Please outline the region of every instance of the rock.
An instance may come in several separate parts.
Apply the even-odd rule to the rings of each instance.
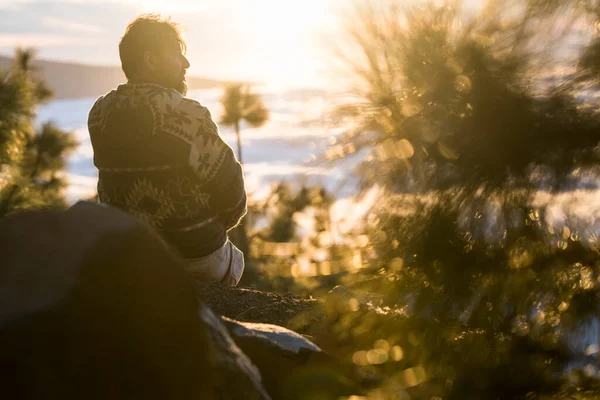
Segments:
[[[303,350],[315,352],[321,352],[320,348],[300,334],[280,326],[270,324],[243,322],[236,321],[228,318],[222,317],[223,320],[234,340],[238,341],[247,339],[262,342],[270,346],[275,346],[287,352],[298,354]]]
[[[280,399],[337,398],[358,393],[362,378],[358,374],[353,365],[345,365],[326,353],[322,352],[319,347],[304,337],[288,329],[271,324],[240,322],[222,316],[222,319],[233,339],[242,350],[253,362],[259,368],[266,390],[275,398]]]
[[[212,351],[212,364],[214,368],[211,375],[213,386],[217,388],[218,398],[241,398],[266,399],[271,398],[263,388],[260,372],[248,357],[236,344],[220,319],[208,307],[203,306],[199,314],[200,320],[207,326],[212,327],[208,331],[208,346],[214,349],[224,349],[228,351]]]
[[[28,212],[0,220],[0,354],[1,384],[5,398],[32,399],[82,398],[89,399],[219,399],[226,398],[267,399],[258,370],[232,340],[221,322],[208,308],[198,303],[194,288],[179,259],[155,233],[121,211],[91,203],[79,203],[68,211],[48,211]]]

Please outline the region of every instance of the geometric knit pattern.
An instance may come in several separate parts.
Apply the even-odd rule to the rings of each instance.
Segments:
[[[198,257],[209,253],[225,243],[227,230],[238,224],[247,209],[242,168],[231,149],[222,139],[208,109],[195,100],[184,97],[180,92],[150,83],[128,84],[119,86],[96,101],[88,115],[88,127],[94,151],[94,162],[99,172],[98,194],[100,201],[124,210],[150,226],[154,227],[186,257]]]
[[[140,180],[135,180],[133,185],[126,198],[127,209],[132,215],[154,227],[159,227],[165,219],[174,212],[174,207],[173,202],[170,197],[166,195],[163,191],[155,187],[151,183],[144,179]]]

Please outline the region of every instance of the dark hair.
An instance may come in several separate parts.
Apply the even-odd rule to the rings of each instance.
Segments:
[[[119,44],[119,52],[123,71],[128,79],[132,79],[135,74],[138,70],[143,61],[143,55],[145,50],[158,51],[165,48],[175,40],[181,48],[182,52],[185,52],[186,46],[181,33],[180,25],[169,18],[163,18],[158,14],[143,14],[129,24]]]

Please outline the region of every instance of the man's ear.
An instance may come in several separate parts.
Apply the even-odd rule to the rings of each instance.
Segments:
[[[156,58],[153,52],[149,50],[145,50],[143,56],[144,62],[144,66],[150,71],[155,71],[157,68],[156,62]]]

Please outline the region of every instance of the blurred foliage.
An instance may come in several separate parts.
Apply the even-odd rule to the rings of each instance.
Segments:
[[[572,214],[563,221],[552,220],[544,206],[533,206],[540,189],[552,194],[568,189],[573,172],[590,169],[599,162],[600,117],[587,95],[597,89],[597,3],[592,1],[490,1],[475,12],[456,2],[407,8],[399,1],[357,1],[355,11],[347,20],[346,35],[352,46],[340,46],[338,53],[352,74],[354,101],[339,108],[334,116],[353,125],[329,153],[341,158],[363,148],[371,152],[357,170],[364,188],[379,187],[383,195],[367,218],[367,262],[371,271],[376,267],[378,278],[364,279],[365,273],[339,281],[353,290],[349,298],[331,309],[324,341],[362,367],[386,378],[380,388],[368,394],[368,398],[478,399],[533,398],[539,394],[563,393],[558,388],[593,388],[598,375],[599,279],[598,237],[592,225]],[[364,307],[360,296],[376,293],[380,298]],[[566,57],[571,48],[567,39],[581,44],[574,57]]]
[[[39,104],[51,98],[51,92],[44,82],[36,77],[35,70],[31,63],[34,56],[34,51],[17,49],[13,66],[9,69],[0,72],[0,217],[10,214],[22,209],[44,207],[62,207],[66,206],[62,193],[65,183],[61,175],[66,163],[65,155],[75,148],[76,144],[69,133],[64,132],[51,123],[46,123],[37,132],[34,124],[36,109]]]
[[[223,126],[233,126],[236,132],[238,152],[238,161],[242,164],[242,150],[240,132],[240,124],[243,120],[253,127],[261,127],[269,120],[269,112],[264,103],[260,95],[252,92],[252,88],[250,84],[245,84],[237,83],[226,87],[221,102],[223,108],[223,112],[220,121]]]
[[[280,183],[273,186],[268,197],[250,205],[247,217],[250,229],[250,267],[245,273],[243,283],[264,290],[284,292],[292,291],[303,296],[320,295],[318,287],[328,287],[327,283],[319,282],[323,276],[329,276],[348,268],[346,263],[341,261],[351,250],[342,243],[336,243],[332,230],[331,209],[333,198],[323,187],[300,185],[297,189],[288,183]]]
[[[530,9],[506,2],[491,2],[476,16],[466,17],[457,4],[406,9],[399,1],[378,2],[360,1],[347,26],[347,34],[354,46],[341,46],[339,52],[353,76],[355,101],[338,108],[336,117],[350,119],[356,126],[340,139],[331,154],[343,156],[366,147],[372,149],[371,154],[360,167],[359,173],[368,188],[376,182],[395,191],[406,191],[409,183],[417,190],[440,189],[460,184],[470,194],[478,190],[492,192],[510,182],[515,186],[528,185],[533,165],[546,165],[559,175],[567,173],[576,165],[597,160],[598,153],[593,150],[599,139],[598,118],[592,111],[579,109],[569,89],[556,90],[557,84],[544,79],[556,72],[547,63],[562,41],[537,43],[542,38],[553,39],[556,34],[555,12],[564,10],[564,2],[548,2]]]
[[[345,19],[345,33],[335,51],[350,74],[350,102],[336,109],[332,117],[349,128],[326,153],[329,158],[344,158],[364,149],[368,155],[356,170],[363,189],[378,189],[380,195],[364,222],[363,232],[351,232],[355,247],[346,238],[315,245],[333,253],[347,267],[321,274],[320,264],[313,270],[302,267],[300,260],[307,250],[299,245],[279,254],[277,261],[299,271],[292,283],[281,287],[307,295],[323,295],[323,289],[342,284],[325,297],[325,322],[309,333],[321,347],[357,365],[367,375],[381,380],[354,397],[374,399],[503,399],[598,398],[600,319],[600,257],[596,215],[581,215],[567,206],[562,217],[556,218],[548,205],[538,200],[541,194],[551,197],[578,187],[577,178],[589,173],[598,181],[600,118],[597,108],[599,3],[594,0],[490,0],[476,9],[457,2],[407,6],[401,0],[359,0]],[[307,205],[303,197],[283,192],[278,195],[271,224],[260,235],[276,243],[294,241],[294,215]],[[261,247],[255,254],[265,266],[274,265]]]
[[[390,212],[389,203],[380,207],[369,228],[387,283],[369,289],[384,295],[384,303],[403,311],[408,317],[392,331],[400,339],[414,336],[418,338],[413,345],[391,342],[402,346],[406,355],[414,352],[419,365],[423,365],[430,385],[439,385],[437,395],[446,398],[513,398],[531,391],[542,392],[557,388],[573,363],[581,362],[581,368],[590,366],[592,375],[598,373],[596,364],[598,333],[593,327],[599,312],[598,283],[600,264],[597,253],[567,228],[552,230],[534,211],[519,208],[519,203],[508,206],[502,211],[515,223],[506,225],[503,234],[493,238],[467,229],[473,226],[480,227],[490,216],[491,212],[467,210],[450,194],[440,196],[428,204],[415,204],[413,213],[403,217]],[[444,382],[450,382],[452,386],[442,390]],[[468,226],[461,225],[467,215]]]

